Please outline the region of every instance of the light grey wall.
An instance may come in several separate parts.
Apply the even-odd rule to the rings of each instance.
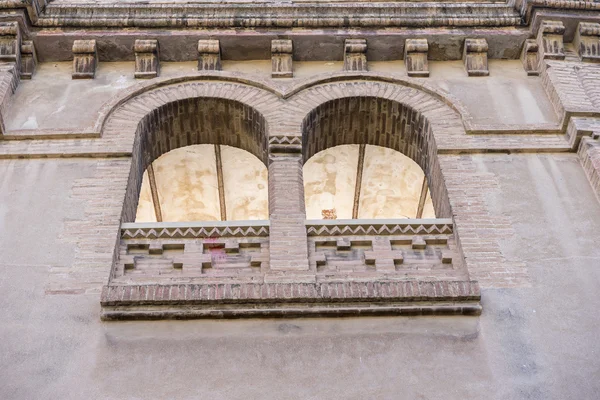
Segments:
[[[73,259],[74,246],[61,240],[64,221],[83,218],[81,201],[71,194],[76,182],[96,174],[97,160],[17,160],[0,162],[0,314],[0,399],[349,399],[360,398],[391,399],[600,399],[599,287],[600,275],[600,204],[594,195],[575,155],[472,155],[480,171],[496,174],[501,186],[485,195],[489,207],[510,220],[515,234],[501,243],[508,260],[526,262],[530,282],[511,289],[484,287],[482,317],[435,317],[143,322],[100,322],[99,294],[46,294],[47,283],[60,281],[60,271],[51,267],[68,267]]]

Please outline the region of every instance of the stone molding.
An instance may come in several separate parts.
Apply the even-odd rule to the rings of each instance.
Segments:
[[[174,223],[123,223],[121,226],[121,238],[126,239],[194,238],[231,237],[267,237],[269,234],[269,221],[217,221],[213,222],[196,222]]]
[[[412,234],[416,235],[423,234],[451,234],[453,231],[453,223],[451,219],[445,219],[441,218],[432,220],[422,219],[380,220],[305,220],[308,236],[334,236],[357,235],[365,236],[368,235],[395,235]]]
[[[583,61],[595,62],[596,63],[600,62],[600,23],[592,23],[580,22],[576,30],[573,44],[580,57]]]
[[[104,286],[101,297],[102,320],[188,318],[231,318],[265,316],[272,317],[370,315],[477,315],[481,313],[479,284],[472,281],[394,281],[369,282],[356,281],[352,282],[280,283],[246,283],[175,285],[146,285]]]

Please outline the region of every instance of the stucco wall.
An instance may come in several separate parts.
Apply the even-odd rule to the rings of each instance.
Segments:
[[[14,105],[6,113],[12,117],[6,121],[8,130],[33,129],[80,128],[92,125],[101,106],[121,90],[140,82],[133,78],[134,63],[118,62],[100,62],[95,80],[71,80],[71,63],[41,63],[31,81],[22,82],[15,95]],[[431,76],[425,81],[447,91],[462,101],[476,123],[486,125],[495,124],[558,123],[558,119],[543,88],[541,78],[527,76],[519,60],[489,60],[490,76],[474,78],[467,76],[461,61],[430,62]],[[294,62],[295,79],[283,82],[271,79],[271,60],[253,61],[223,61],[223,67],[225,71],[249,74],[283,87],[302,80],[343,70],[343,62]],[[197,65],[192,62],[170,63],[164,61],[161,65],[161,77],[172,77],[197,73]],[[370,71],[400,77],[407,77],[404,62],[399,61],[369,63]],[[20,104],[36,105],[20,108]]]
[[[80,226],[76,237],[71,225],[84,219],[87,202],[80,194],[99,170],[115,173],[126,168],[126,161],[82,160],[0,160],[0,286],[3,320],[0,329],[0,397],[8,399],[57,398],[71,399],[210,398],[302,398],[459,399],[592,399],[600,397],[598,351],[600,262],[600,207],[575,154],[531,154],[465,156],[478,170],[498,181],[498,187],[485,193],[484,203],[496,215],[506,217],[512,233],[500,243],[508,260],[522,262],[530,278],[510,289],[484,285],[481,317],[429,317],[266,320],[129,322],[101,323],[98,290],[111,269],[108,260],[104,268],[80,265],[78,280],[86,281],[87,293],[55,290],[65,279],[65,271],[73,268],[77,241],[85,240],[81,233],[97,238],[97,226]],[[119,215],[107,214],[113,233],[115,240]],[[124,180],[116,179],[117,190],[110,196],[123,197]]]

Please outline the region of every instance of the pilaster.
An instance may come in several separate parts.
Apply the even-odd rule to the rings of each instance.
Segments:
[[[303,178],[303,164],[301,150],[301,138],[296,136],[276,136],[270,138],[270,152],[268,172],[270,228],[270,271],[308,271],[308,255],[307,234],[305,224],[305,208]]]

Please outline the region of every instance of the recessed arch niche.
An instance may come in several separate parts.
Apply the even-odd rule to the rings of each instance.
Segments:
[[[137,127],[132,156],[132,166],[129,178],[123,214],[123,222],[135,222],[144,174],[156,159],[170,151],[196,145],[217,145],[227,153],[234,151],[226,146],[246,151],[266,166],[268,149],[267,124],[263,115],[253,108],[243,103],[233,100],[218,98],[189,98],[168,103],[156,108],[142,118]],[[207,163],[212,163],[210,151],[207,151]]]
[[[411,159],[399,152],[388,148],[371,145],[341,145],[322,150],[307,161],[303,168],[305,198],[307,219],[364,219],[435,218],[435,212],[423,170]]]
[[[396,151],[409,158],[423,171],[433,206],[433,214],[439,218],[451,217],[451,211],[437,156],[437,151],[429,120],[420,112],[400,102],[383,98],[368,96],[335,98],[319,105],[308,113],[302,123],[303,145],[303,157],[305,164],[318,153],[342,145],[364,145],[366,151],[367,145],[381,147]],[[378,156],[385,156],[385,151],[380,151]],[[374,154],[374,160],[376,164],[378,155]],[[422,180],[413,184],[423,185]],[[310,181],[310,176],[305,181]]]

